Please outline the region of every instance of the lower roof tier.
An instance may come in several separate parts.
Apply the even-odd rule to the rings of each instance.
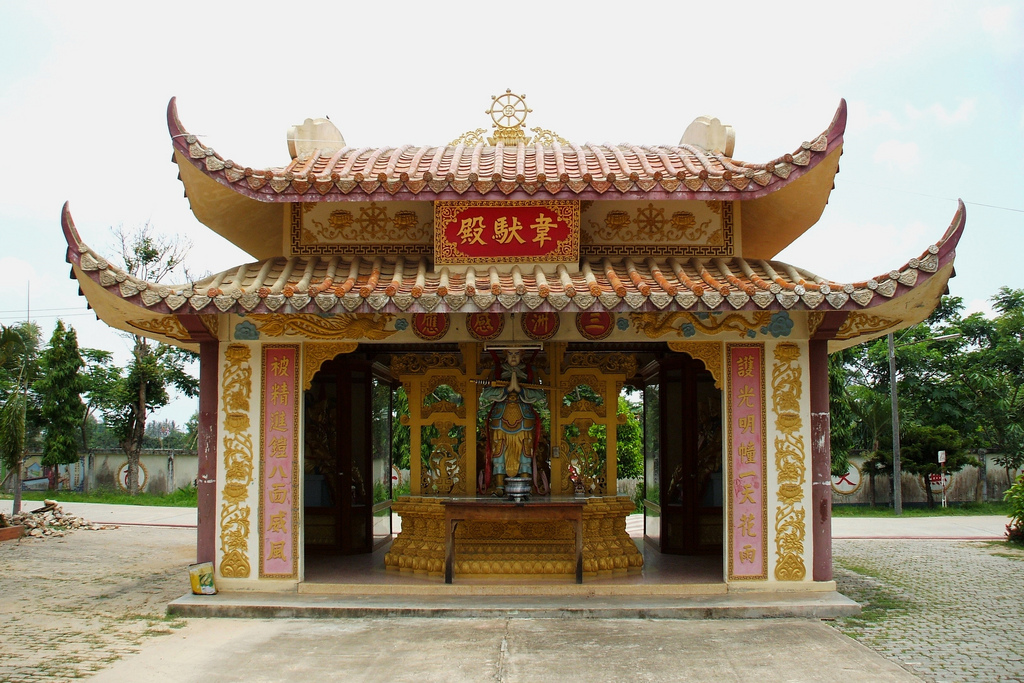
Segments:
[[[906,324],[916,323],[930,313],[953,273],[952,264],[967,215],[961,202],[951,224],[938,242],[888,273],[856,282],[839,283],[782,262],[736,258],[598,258],[583,256],[576,273],[561,265],[514,266],[510,271],[481,267],[458,271],[434,268],[428,259],[388,256],[384,244],[379,255],[351,255],[279,257],[242,265],[192,283],[169,285],[141,281],[102,257],[81,241],[66,204],[61,221],[68,244],[67,258],[89,301],[104,321],[118,328],[120,319],[144,312],[155,315],[298,313],[327,315],[345,313],[448,313],[545,311],[564,312],[602,311],[615,312],[673,311],[710,312],[786,310],[816,312],[865,310],[898,303]],[[930,302],[917,301],[923,294]]]

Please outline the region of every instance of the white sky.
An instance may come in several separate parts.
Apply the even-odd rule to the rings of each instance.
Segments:
[[[1024,241],[1024,87],[1024,5],[985,2],[697,3],[676,1],[634,3],[363,3],[269,11],[254,3],[169,3],[41,2],[0,4],[0,323],[22,320],[29,280],[33,314],[48,336],[58,315],[77,328],[81,345],[110,349],[126,360],[127,343],[94,319],[69,279],[58,215],[66,199],[85,242],[114,257],[109,227],[152,221],[160,231],[187,233],[195,243],[189,265],[191,272],[221,271],[249,258],[196,222],[181,194],[165,120],[167,100],[176,95],[183,124],[224,156],[254,168],[287,163],[286,129],[308,117],[330,115],[350,145],[443,144],[469,129],[489,126],[484,110],[506,88],[525,94],[533,111],[527,125],[547,128],[577,142],[675,143],[693,118],[709,113],[736,128],[736,158],[758,163],[782,155],[825,129],[843,96],[850,108],[840,175],[822,220],[779,258],[840,281],[862,280],[900,266],[939,238],[951,220],[957,196],[968,202],[968,221],[950,288],[974,310],[982,310],[1000,285],[1024,288],[1024,273],[1017,263]],[[157,414],[183,423],[195,409],[195,401],[180,400]]]

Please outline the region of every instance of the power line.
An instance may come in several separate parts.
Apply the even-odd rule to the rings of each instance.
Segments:
[[[951,202],[956,203],[957,199],[903,189],[899,189],[851,180],[846,180],[842,182],[877,189],[885,190],[896,193],[910,194],[930,198],[938,199]],[[1019,213],[1024,213],[1024,209],[1018,208],[995,205],[963,200],[966,205],[976,206]]]
[[[39,318],[60,318],[84,316],[95,316],[94,312],[83,312],[79,313],[56,314],[42,315],[32,315],[32,319]],[[0,320],[6,320],[18,322],[25,320],[25,314],[21,315],[12,315],[0,316]]]
[[[49,312],[58,311],[80,311],[82,307],[68,307],[52,308],[48,308],[34,309],[37,311],[45,311]],[[0,314],[9,314],[20,313],[23,309],[11,309],[7,310],[0,310]]]

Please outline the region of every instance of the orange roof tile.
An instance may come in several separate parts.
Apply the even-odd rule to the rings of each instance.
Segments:
[[[514,267],[510,273],[470,268],[465,274],[434,269],[425,257],[387,256],[385,245],[378,256],[345,255],[274,258],[243,265],[192,283],[174,285],[154,284],[134,278],[84,245],[75,229],[66,203],[62,215],[62,225],[68,245],[67,260],[114,296],[148,310],[167,314],[277,312],[331,313],[525,311],[703,311],[762,310],[849,311],[870,308],[900,296],[921,285],[952,261],[967,218],[962,201],[943,239],[901,267],[858,283],[839,283],[779,261],[736,259],[613,259],[582,256],[580,272],[572,275],[561,265]]]
[[[242,195],[264,202],[301,202],[381,199],[519,198],[546,197],[581,199],[643,198],[648,199],[746,200],[761,197],[781,188],[799,178],[842,145],[847,115],[846,102],[842,101],[828,129],[794,151],[764,163],[747,163],[689,145],[577,144],[490,146],[483,144],[427,147],[345,148],[335,153],[303,155],[280,168],[253,169],[223,157],[181,126],[173,97],[168,104],[167,121],[174,148],[201,172]]]

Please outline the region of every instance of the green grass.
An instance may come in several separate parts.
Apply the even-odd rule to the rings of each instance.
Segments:
[[[862,605],[862,611],[859,615],[838,619],[835,625],[848,636],[856,637],[860,629],[874,626],[897,614],[909,612],[914,606],[913,601],[896,593],[897,587],[892,585],[872,568],[837,558],[835,563],[853,576],[837,576],[838,587],[841,592]]]
[[[22,495],[23,501],[41,501],[45,499],[51,499],[60,502],[72,502],[151,506],[186,507],[197,507],[197,494],[196,489],[190,487],[179,489],[171,494],[163,495],[148,493],[141,493],[133,497],[122,491],[104,490],[97,490],[86,493],[82,493],[66,491],[25,491]],[[12,496],[7,493],[0,495],[0,499],[10,500]],[[24,506],[30,510],[31,506]]]
[[[999,502],[973,503],[954,504],[944,509],[938,505],[933,509],[923,506],[903,507],[903,517],[967,516],[992,515],[1010,516],[1010,508],[1007,502]],[[862,517],[896,517],[891,507],[883,506],[874,507],[857,505],[835,505],[832,509],[832,516],[845,518]]]

